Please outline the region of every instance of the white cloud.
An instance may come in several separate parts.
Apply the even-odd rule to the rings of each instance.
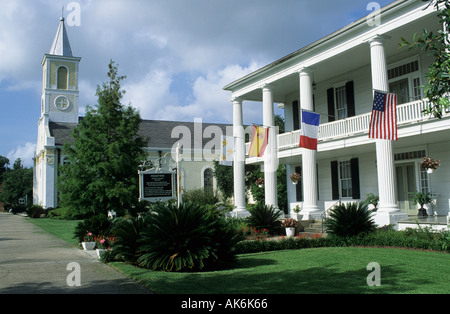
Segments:
[[[24,145],[16,147],[16,148],[8,153],[6,157],[10,160],[10,164],[13,164],[15,160],[19,158],[22,160],[22,164],[26,167],[32,167],[33,165],[33,160],[35,153],[36,148],[36,144],[28,142],[24,144]]]
[[[175,95],[171,93],[170,88],[172,80],[169,74],[161,70],[153,70],[146,75],[144,79],[134,83],[129,83],[125,82],[122,87],[126,90],[123,101],[126,104],[131,103],[131,105],[139,110],[143,119],[156,120],[169,120],[170,117],[165,110],[166,106],[178,106],[178,101]]]

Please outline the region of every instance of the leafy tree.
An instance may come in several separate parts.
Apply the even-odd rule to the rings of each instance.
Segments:
[[[29,200],[32,200],[33,178],[33,169],[24,167],[20,158],[15,160],[12,169],[7,168],[3,174],[3,184],[2,191],[0,194],[0,201],[14,205],[18,205],[19,199],[27,196]]]
[[[450,107],[450,102],[447,95],[450,91],[450,43],[449,39],[450,23],[450,0],[421,0],[424,2],[430,1],[429,5],[434,5],[438,13],[437,15],[442,26],[440,30],[435,34],[424,29],[422,36],[417,36],[417,32],[413,37],[411,42],[402,37],[400,47],[407,46],[411,49],[419,49],[423,52],[427,52],[434,57],[434,62],[430,65],[428,74],[426,74],[427,82],[424,86],[425,95],[430,101],[430,106],[423,113],[432,114],[438,118],[442,118],[443,110]]]
[[[214,175],[217,181],[218,187],[220,191],[221,191],[224,198],[227,199],[232,197],[234,192],[234,183],[233,178],[234,174],[233,171],[233,167],[226,166],[220,165],[218,161],[214,161]]]
[[[138,198],[138,178],[137,174],[138,166],[145,157],[145,140],[138,133],[140,124],[142,120],[139,113],[130,106],[126,107],[120,103],[125,92],[121,88],[120,83],[126,76],[118,76],[117,66],[111,60],[108,73],[109,81],[97,87],[98,104],[93,108],[87,106],[86,113],[73,133],[73,143],[65,145],[64,149],[69,163],[62,167],[59,183],[60,198],[62,206],[86,217],[98,214],[106,214],[108,210],[113,210],[122,215],[126,209],[136,205]]]
[[[9,159],[3,156],[0,156],[0,183],[2,182],[2,178],[4,173],[7,171],[9,163],[10,163]]]

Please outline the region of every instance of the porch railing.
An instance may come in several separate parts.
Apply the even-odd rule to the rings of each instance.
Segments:
[[[323,124],[319,126],[319,142],[334,139],[332,140],[361,134],[368,133],[371,116],[371,112],[338,121]],[[428,100],[419,100],[397,106],[397,113],[398,125],[402,125],[410,123],[423,121],[428,119],[431,117],[423,115],[422,111],[428,107]],[[285,133],[278,136],[278,150],[292,149],[298,146],[300,139],[300,130]],[[450,113],[446,113],[447,117]]]

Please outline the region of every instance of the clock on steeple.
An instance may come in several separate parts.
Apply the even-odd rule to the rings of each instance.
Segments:
[[[43,70],[43,86],[41,112],[41,116],[48,115],[49,120],[53,122],[61,122],[78,123],[79,105],[78,75],[80,58],[73,56],[66,29],[63,16],[60,20],[59,26],[49,53],[45,54],[42,62]]]

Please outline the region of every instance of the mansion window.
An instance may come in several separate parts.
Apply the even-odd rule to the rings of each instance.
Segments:
[[[341,197],[346,198],[352,197],[352,182],[351,169],[351,165],[350,161],[346,161],[342,162],[339,162],[339,178]]]
[[[348,82],[334,87],[327,90],[328,114],[328,121],[331,122],[344,119],[355,116],[355,105],[354,84],[353,80]]]
[[[398,105],[399,104],[407,103],[413,101],[422,99],[421,87],[420,89],[421,84],[419,68],[419,63],[416,59],[416,61],[405,63],[398,66],[392,68],[388,70],[389,88],[389,92],[397,94]]]
[[[346,119],[348,116],[347,100],[346,89],[345,85],[344,85],[335,89],[335,94],[336,110],[335,112],[338,120]]]
[[[339,200],[345,198],[360,199],[360,188],[359,165],[359,158],[354,158],[354,159],[342,161],[331,161],[332,196],[333,200]]]

